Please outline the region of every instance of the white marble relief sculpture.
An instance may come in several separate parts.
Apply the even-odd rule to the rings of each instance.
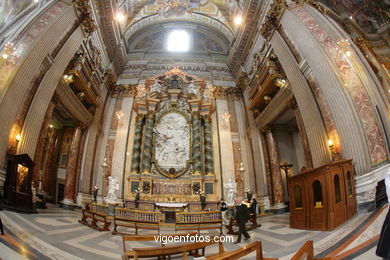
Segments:
[[[224,184],[224,186],[226,194],[226,202],[228,206],[233,206],[234,204],[234,200],[236,196],[237,192],[237,185],[235,181],[230,179],[229,179],[227,183]]]
[[[188,94],[195,94],[193,95],[198,96],[199,94],[199,88],[200,87],[196,86],[195,85],[192,81],[188,86],[187,88]]]
[[[152,85],[151,83],[150,89],[150,93],[155,93],[155,92],[159,93],[163,91],[163,87],[156,79],[153,83]]]
[[[156,137],[155,148],[155,158],[159,166],[164,169],[175,168],[176,170],[180,170],[186,167],[187,162],[190,158],[190,127],[188,123],[184,117],[180,114],[172,112],[167,114],[163,116],[158,124],[154,130],[154,133]]]
[[[119,189],[119,182],[117,178],[115,177],[110,176],[108,177],[109,181],[108,194],[107,193],[106,202],[109,203],[116,203],[117,197],[116,193]]]

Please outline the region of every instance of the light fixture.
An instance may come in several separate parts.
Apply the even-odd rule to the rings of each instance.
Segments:
[[[337,42],[337,43],[339,47],[339,53],[343,53],[344,54],[348,57],[351,56],[352,52],[350,50],[350,44],[348,40],[349,39],[344,39],[342,40]]]
[[[243,166],[243,162],[241,162],[240,165],[239,171],[242,172],[246,171],[245,170]]]
[[[14,46],[14,44],[10,42],[7,42],[4,47],[4,49],[2,55],[3,59],[7,59],[14,55],[14,53],[16,49]]]
[[[352,20],[353,18],[353,16],[348,17]]]
[[[126,18],[126,14],[125,16],[122,12],[118,12],[117,14],[116,12],[115,19],[119,22],[123,22]]]
[[[230,120],[228,119],[232,116],[227,112],[224,113],[224,115],[223,113],[221,117],[227,122]]]
[[[168,51],[175,52],[183,52],[188,51],[189,47],[189,36],[187,32],[183,30],[175,30],[171,32],[168,37],[167,47]]]
[[[107,168],[108,166],[107,162],[107,158],[104,158],[104,161],[102,165],[100,165],[104,168]]]
[[[236,25],[240,25],[242,22],[242,16],[241,15],[237,15],[234,19],[234,24]]]
[[[282,87],[285,86],[286,82],[286,80],[284,79],[279,78],[276,80],[276,84],[278,87]]]
[[[21,139],[21,135],[19,134],[17,134],[15,138],[16,142],[18,143]]]
[[[328,146],[331,148],[333,148],[333,143],[332,139],[329,139],[328,142]]]
[[[54,127],[52,123],[51,125],[50,123],[49,128],[53,128]]]
[[[124,115],[122,111],[120,110],[116,112],[116,115],[118,119],[119,121],[123,115]]]
[[[68,83],[73,81],[73,75],[69,74],[65,74],[63,77],[64,81]]]
[[[346,56],[349,56],[347,57],[351,56],[351,51],[348,50],[345,52]]]

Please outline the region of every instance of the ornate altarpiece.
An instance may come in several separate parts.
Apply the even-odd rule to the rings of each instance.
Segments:
[[[214,169],[212,124],[210,115],[215,112],[211,93],[206,88],[206,82],[194,76],[189,75],[177,69],[173,69],[165,74],[154,77],[145,81],[145,86],[138,86],[134,110],[137,114],[135,125],[131,164],[131,171],[127,178],[128,183],[125,195],[126,199],[134,199],[134,191],[139,188],[141,192],[141,201],[166,202],[199,202],[198,190],[205,191],[208,201],[218,201],[220,195],[216,194],[218,181],[215,175]]]

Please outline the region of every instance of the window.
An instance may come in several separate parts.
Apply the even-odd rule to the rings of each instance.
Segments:
[[[189,36],[187,32],[183,30],[174,30],[169,34],[168,39],[167,47],[168,51],[175,52],[184,52],[188,51],[189,47]]]
[[[314,205],[312,205],[316,208],[322,208],[323,206],[322,190],[322,186],[320,181],[319,180],[315,180],[312,185],[313,189],[314,199]]]
[[[335,193],[335,197],[336,203],[340,202],[341,200],[341,195],[340,184],[340,180],[339,175],[336,174],[334,177],[334,183]]]
[[[295,209],[301,209],[303,208],[302,199],[302,194],[301,187],[299,185],[295,185],[294,189],[295,203]]]

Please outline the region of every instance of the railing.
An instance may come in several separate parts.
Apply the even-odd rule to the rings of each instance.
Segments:
[[[208,212],[181,212],[177,213],[177,223],[200,223],[205,222],[203,223],[211,222],[215,222],[222,221],[221,211],[210,211]]]
[[[107,217],[108,213],[108,206],[105,205],[92,203],[91,206],[91,211],[95,213],[100,213],[98,214],[106,215]]]
[[[115,217],[118,218],[128,219],[129,220],[143,222],[160,222],[162,216],[161,212],[155,212],[145,211],[135,210],[123,208],[116,208],[115,211]]]

